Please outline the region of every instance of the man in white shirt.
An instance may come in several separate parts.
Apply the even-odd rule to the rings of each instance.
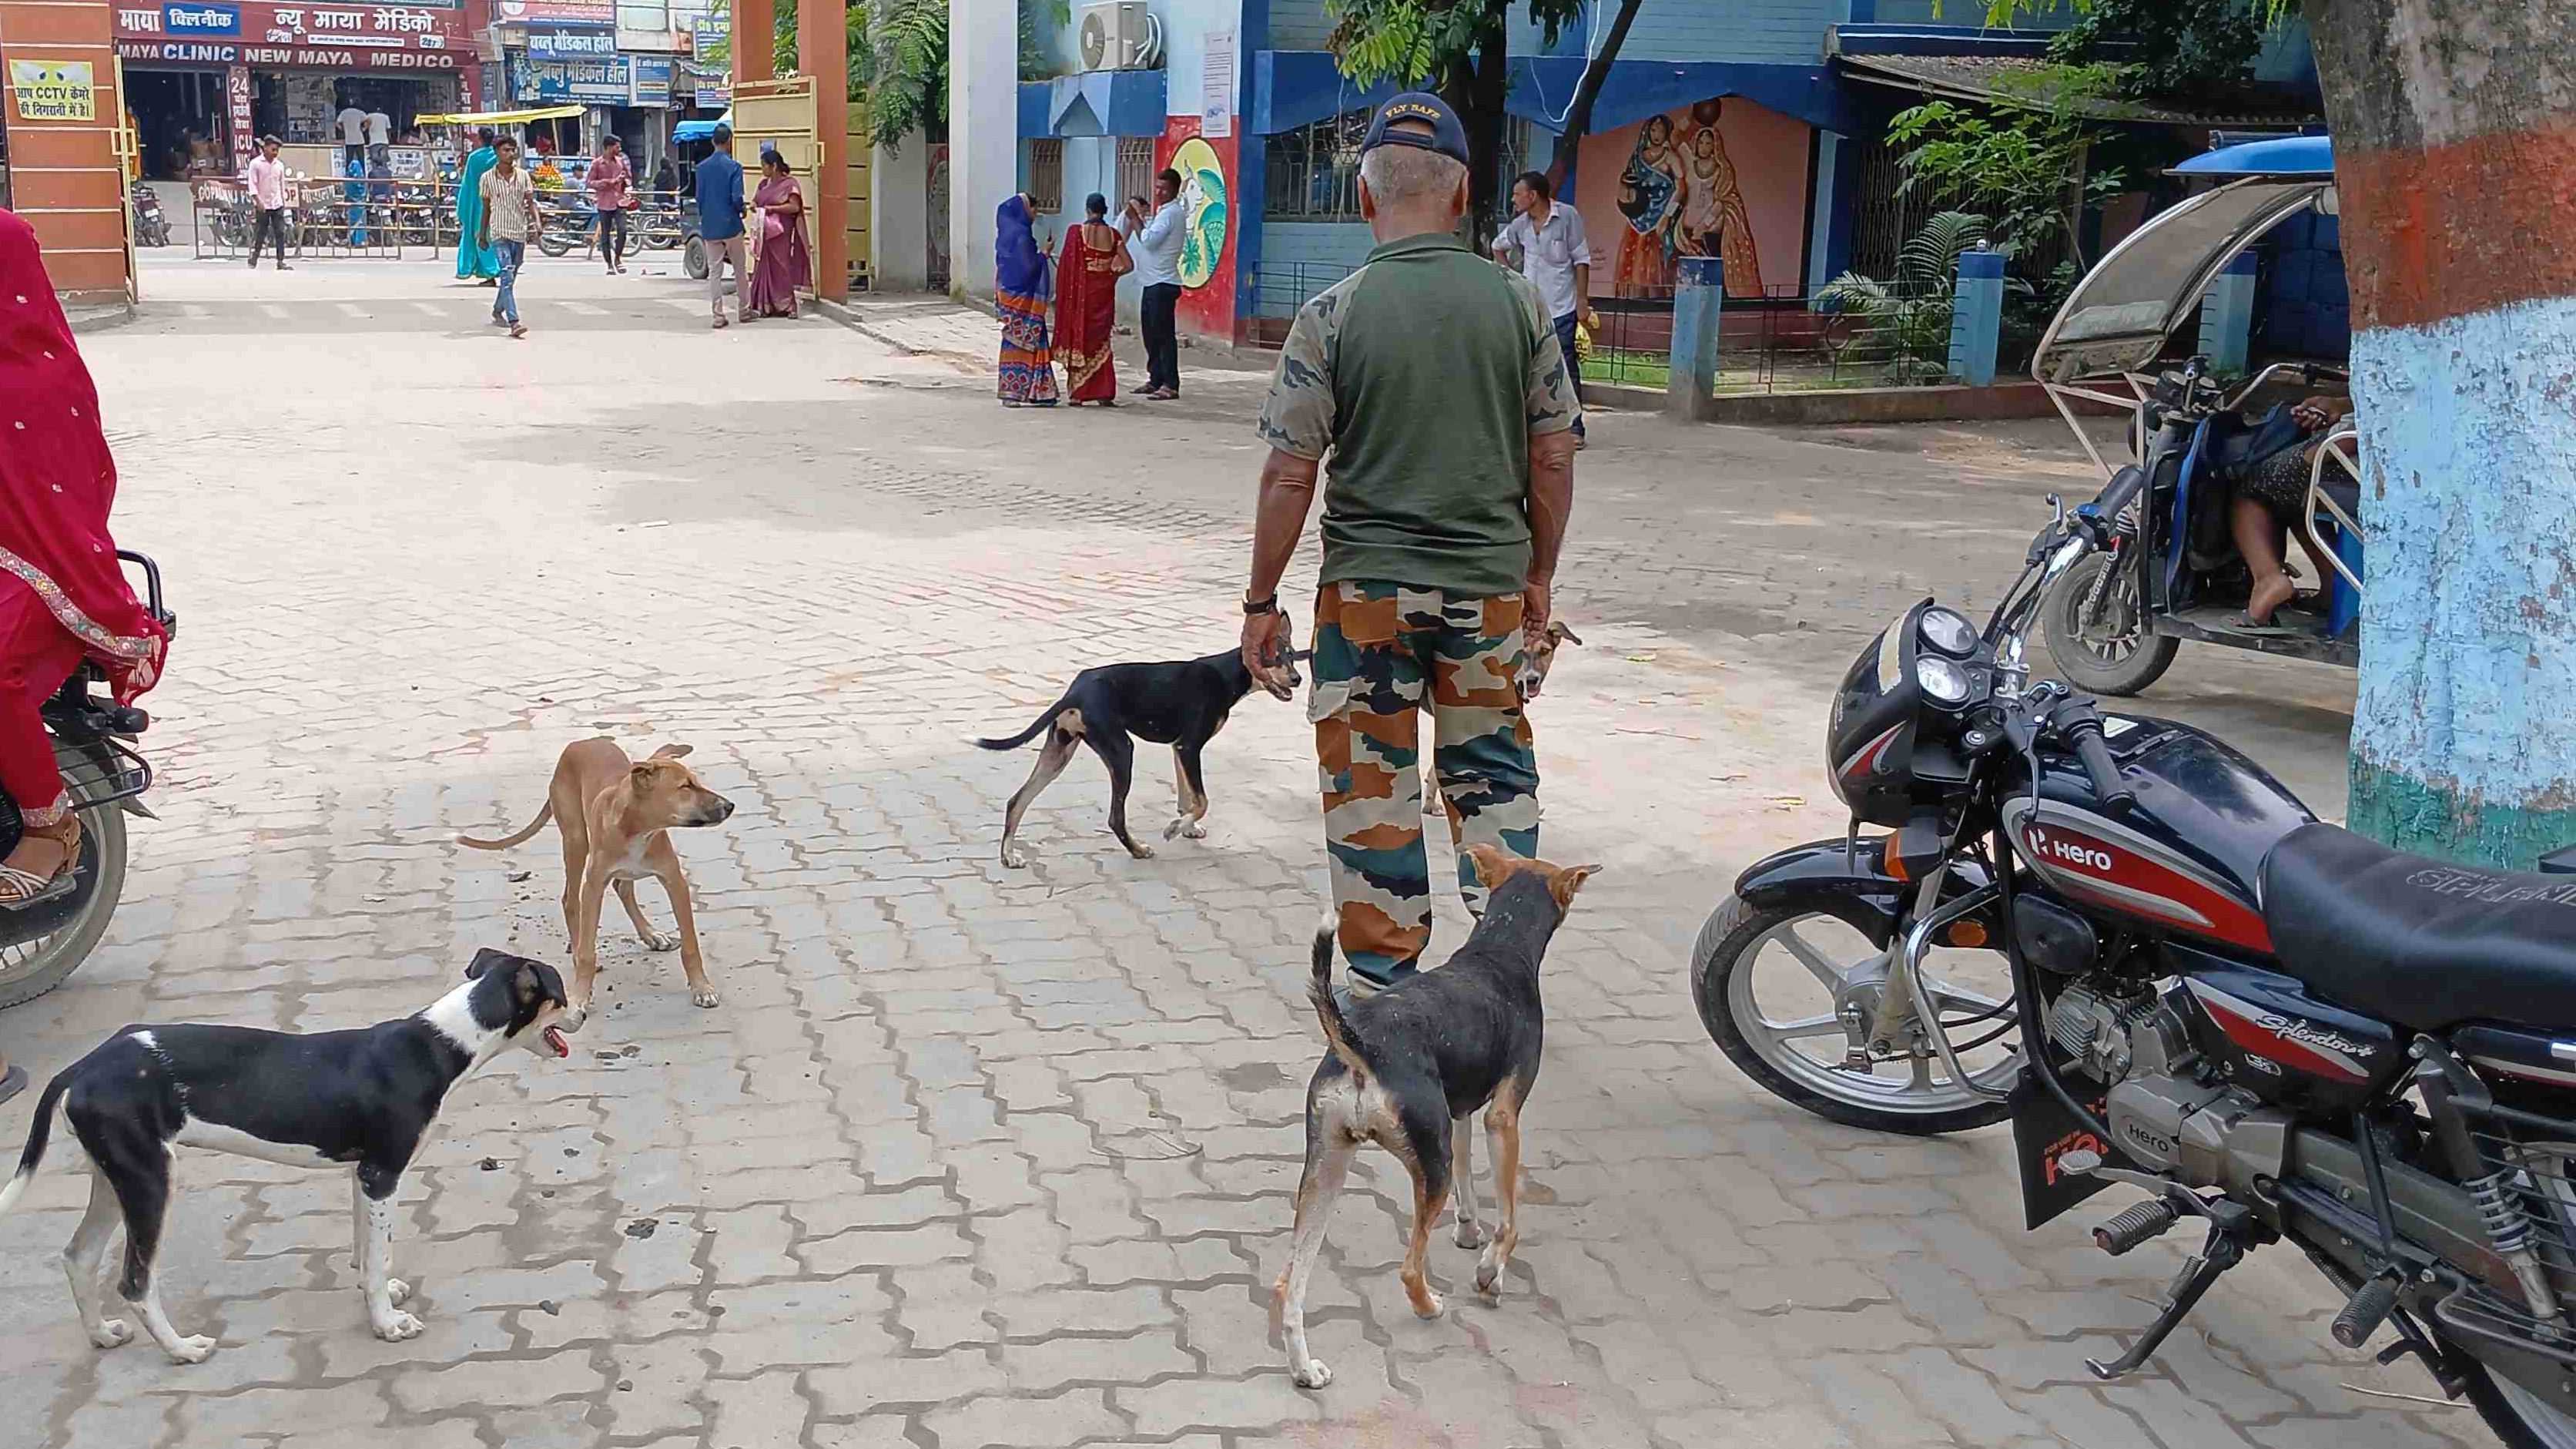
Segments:
[[[1516,180],[1511,196],[1517,215],[1494,240],[1495,252],[1535,284],[1554,323],[1566,364],[1580,382],[1576,337],[1577,320],[1597,329],[1599,321],[1588,300],[1592,257],[1584,222],[1573,206],[1552,200],[1552,186],[1543,172],[1529,171]],[[1579,410],[1573,428],[1578,449],[1584,445],[1584,423]]]
[[[1175,400],[1179,395],[1178,350],[1175,313],[1181,290],[1178,266],[1187,228],[1186,209],[1180,199],[1182,180],[1176,169],[1164,168],[1155,179],[1155,207],[1149,218],[1141,198],[1128,199],[1118,229],[1133,239],[1129,250],[1135,275],[1142,288],[1142,331],[1148,355],[1148,379],[1136,392],[1152,400]]]
[[[291,270],[286,260],[287,244],[285,217],[289,191],[287,169],[280,159],[281,141],[272,134],[262,139],[260,152],[246,166],[245,177],[257,212],[247,264],[255,270],[264,241],[274,243],[276,270]]]
[[[344,106],[335,119],[336,127],[344,149],[344,160],[361,162],[365,159],[366,123],[366,112],[351,103]]]
[[[369,111],[364,119],[366,139],[370,150],[368,159],[372,161],[385,159],[392,140],[392,127],[389,114],[381,110]]]

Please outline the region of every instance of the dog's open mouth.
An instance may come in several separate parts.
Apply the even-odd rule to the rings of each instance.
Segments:
[[[542,1037],[545,1043],[560,1058],[568,1058],[570,1054],[569,1045],[560,1028],[550,1025],[543,1029]]]

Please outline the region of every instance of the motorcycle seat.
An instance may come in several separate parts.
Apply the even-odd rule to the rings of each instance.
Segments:
[[[2259,888],[2263,918],[2282,964],[2328,1000],[2421,1031],[2438,1031],[2479,1018],[2576,1027],[2576,879],[2561,875],[2489,870],[2396,851],[2329,824],[2311,823],[2293,831],[2270,848],[2261,867]]]

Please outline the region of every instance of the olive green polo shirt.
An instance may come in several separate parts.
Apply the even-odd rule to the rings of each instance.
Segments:
[[[1474,254],[1452,235],[1434,232],[1379,245],[1358,271],[1305,304],[1293,322],[1257,428],[1269,445],[1299,457],[1326,461],[1321,583],[1371,579],[1481,598],[1523,589],[1531,559],[1527,493],[1530,438],[1572,428],[1578,408],[1573,379],[1534,284]]]

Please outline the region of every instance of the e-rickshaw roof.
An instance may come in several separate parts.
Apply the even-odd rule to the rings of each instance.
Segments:
[[[2213,278],[2241,251],[2282,221],[2332,192],[2331,152],[2324,137],[2295,137],[2226,147],[2172,168],[2175,175],[2242,178],[2189,198],[2158,214],[2120,242],[2078,283],[2040,341],[2033,360],[2033,378],[2043,383],[2063,384],[2135,371],[2154,361],[2170,333],[2194,311]]]

